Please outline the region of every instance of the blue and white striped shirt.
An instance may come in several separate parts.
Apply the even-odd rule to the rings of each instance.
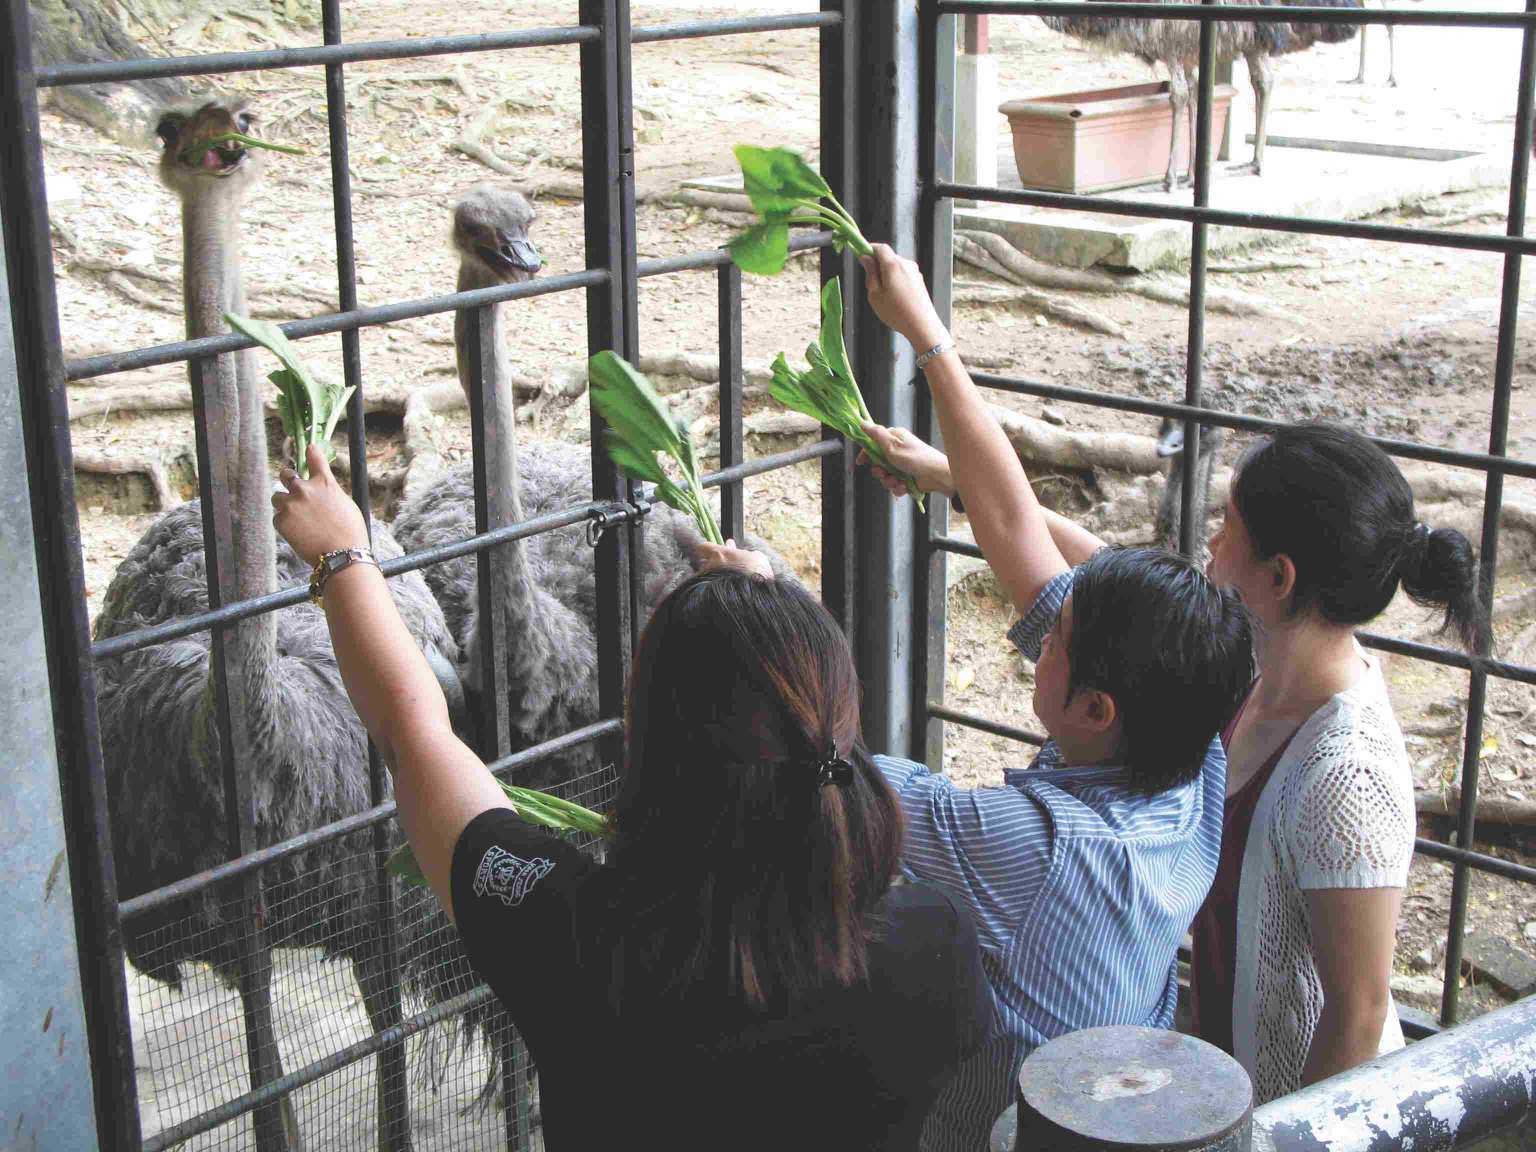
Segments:
[[[982,948],[983,963],[997,997],[1003,1024],[1002,1036],[973,1055],[938,1099],[925,1130],[924,1152],[981,1152],[993,1122],[1013,1100],[1017,1072],[1028,1053],[1051,1038],[1083,1028],[1119,1024],[1171,1027],[1177,998],[1176,949],[1208,891],[1218,863],[1225,790],[1225,758],[1218,739],[1213,741],[1198,779],[1150,797],[1131,791],[1121,767],[1066,768],[1054,742],[1048,742],[1027,770],[1008,769],[1003,787],[961,789],[913,762],[878,756],[876,762],[900,798],[908,826],[903,865],[908,875],[946,889],[971,910]],[[1009,638],[1033,661],[1071,589],[1072,573],[1064,572],[1044,588],[1029,612],[1009,632]]]

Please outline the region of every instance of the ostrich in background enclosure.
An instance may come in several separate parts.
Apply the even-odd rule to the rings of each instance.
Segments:
[[[1157,436],[1157,455],[1172,459],[1155,520],[1155,545],[1176,551],[1180,548],[1180,528],[1182,521],[1182,490],[1187,477],[1191,474],[1185,449],[1185,433],[1183,420],[1165,417],[1160,424]],[[1199,436],[1198,459],[1193,471],[1193,493],[1194,555],[1198,559],[1204,546],[1209,497],[1215,456],[1223,438],[1222,428],[1202,427]]]
[[[1164,188],[1170,191],[1181,183],[1176,158],[1188,134],[1192,176],[1194,157],[1193,107],[1190,83],[1198,65],[1200,26],[1198,21],[1086,16],[1042,16],[1048,28],[1140,58],[1151,66],[1160,63],[1169,69],[1172,130]],[[1254,154],[1250,165],[1255,174],[1262,171],[1273,77],[1271,58],[1312,47],[1315,43],[1344,41],[1356,33],[1356,24],[1292,24],[1281,22],[1215,22],[1215,59],[1220,62],[1245,57],[1255,94]],[[1363,0],[1316,0],[1317,7],[1362,8]],[[1269,6],[1271,0],[1233,0],[1241,4]],[[1311,2],[1307,0],[1282,0],[1276,7]]]
[[[391,897],[377,882],[370,832],[365,831],[312,848],[263,869],[258,907],[236,901],[226,886],[136,917],[125,934],[128,958],[144,974],[179,987],[184,962],[206,962],[241,995],[249,1079],[254,1088],[284,1075],[272,1014],[270,934],[284,946],[312,947],[351,961],[371,1024],[376,1031],[395,1025],[379,921]],[[95,670],[119,895],[127,900],[232,858],[207,632],[98,661]],[[370,807],[366,736],[343,690],[323,613],[302,605],[244,619],[226,630],[230,706],[236,721],[237,759],[253,828],[252,848],[270,845]],[[247,313],[238,255],[240,202],[260,171],[260,157],[233,142],[198,151],[197,144],[233,130],[249,131],[250,115],[237,106],[213,101],[191,112],[165,114],[158,127],[164,146],[159,177],[182,200],[186,325],[189,338],[226,333],[223,312]],[[252,349],[216,357],[203,372],[203,394],[209,397],[207,466],[225,480],[231,499],[231,542],[237,598],[250,599],[305,580],[308,569],[273,530],[262,382]],[[94,633],[102,639],[206,612],[208,598],[200,503],[194,500],[159,517],[116,571]],[[452,932],[430,899],[414,888],[403,899],[402,930],[406,985],[435,1001],[467,987],[451,964],[424,962],[432,932]],[[432,659],[451,668],[458,651],[425,582],[413,575],[390,581],[393,598],[412,633]],[[378,1053],[378,1149],[399,1152],[411,1149],[403,1045],[389,1045]],[[290,1097],[257,1107],[253,1119],[259,1152],[288,1152],[303,1145]],[[451,989],[412,988],[413,962],[431,980],[462,983]],[[383,558],[401,554],[389,534],[376,525],[373,548]]]
[[[508,703],[515,747],[528,747],[598,719],[595,569],[582,525],[501,545],[505,585],[502,592]],[[488,326],[494,354],[485,360],[486,482],[490,507],[502,509],[509,523],[581,505],[591,500],[591,456],[588,447],[554,442],[517,447],[511,351],[506,319],[508,303],[494,305]],[[458,290],[464,291],[528,279],[541,265],[528,233],[535,215],[523,196],[510,189],[482,183],[469,191],[453,209],[452,241],[459,256]],[[482,652],[490,633],[479,613],[477,564],[470,556],[428,568],[426,577],[466,658],[464,678],[473,716],[484,718],[491,704],[484,697]],[[466,538],[476,531],[472,473],[467,466],[444,478],[407,504],[393,524],[398,538],[409,552]],[[691,518],[659,503],[646,518],[641,569],[643,622],[661,598],[692,571],[691,552],[702,539]],[[545,788],[588,772],[596,763],[590,745],[546,760],[518,782]],[[473,389],[471,328],[479,322],[473,310],[456,314],[455,339],[460,383],[468,397]],[[768,554],[777,575],[789,577],[789,569],[762,542],[749,537],[744,543]]]

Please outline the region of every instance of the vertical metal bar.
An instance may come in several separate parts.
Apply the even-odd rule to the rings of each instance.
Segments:
[[[917,4],[906,2],[863,5],[859,35],[859,98],[860,224],[867,235],[886,239],[903,257],[915,255],[917,215]],[[917,524],[910,508],[899,505],[866,474],[856,484],[860,567],[857,654],[863,685],[863,730],[872,750],[900,754],[911,749],[914,718],[911,711],[914,544]],[[868,319],[860,324],[853,346],[856,373],[875,421],[912,427],[914,392],[913,350],[894,332]],[[844,283],[845,298],[855,302],[862,286],[862,277]]]
[[[1195,207],[1209,206],[1215,29],[1211,20],[1201,20],[1195,139],[1191,144]],[[1185,404],[1199,406],[1202,391],[1207,263],[1207,224],[1200,222],[1192,224],[1192,238]],[[1195,419],[1185,420],[1180,497],[1180,549],[1185,556],[1195,557],[1204,537],[1204,524],[1195,524],[1195,509],[1204,509],[1204,499],[1197,499],[1196,480],[1202,470],[1198,466],[1202,428]],[[1215,0],[1201,0],[1208,5]]]
[[[733,262],[719,266],[717,278],[720,397],[719,404],[719,466],[723,469],[742,463],[744,455],[742,424],[743,382],[742,337],[742,279],[740,270]],[[744,482],[737,480],[720,486],[721,509],[720,528],[725,537],[740,542],[744,532]]]
[[[325,66],[325,74],[339,304],[343,312],[357,308],[356,269],[350,182],[349,143],[344,66],[338,63]],[[379,956],[363,995],[373,1001],[369,1015],[386,1028],[396,1027],[403,1019],[393,881],[386,864],[390,848],[387,824],[375,825],[372,840]],[[360,333],[353,329],[342,332],[344,382],[353,389],[348,405],[348,435],[351,491],[372,540],[372,530]],[[410,1137],[409,1101],[405,1044],[403,1040],[380,1051],[379,1060],[380,1143],[386,1147],[408,1146]],[[389,796],[389,777],[377,748],[370,737],[367,742],[370,806],[382,804]],[[323,41],[327,44],[342,43],[341,0],[322,0]]]
[[[1504,258],[1489,444],[1490,454],[1506,454],[1516,352],[1522,257],[1513,252]],[[1536,81],[1536,28],[1526,26],[1523,36],[1506,235],[1524,236],[1526,198],[1530,167]],[[1467,850],[1473,846],[1487,682],[1487,671],[1475,667],[1470,676],[1456,845]],[[1485,656],[1491,651],[1491,607],[1494,595],[1505,472],[1495,466],[1486,474],[1485,505],[1480,546],[1479,592],[1484,614],[1477,650]],[[1440,1018],[1446,1026],[1456,1023],[1467,902],[1472,878],[1467,864],[1455,863]],[[1536,0],[1527,0],[1526,12],[1536,12]]]
[[[635,156],[633,125],[632,43],[630,0],[614,0],[615,53],[615,131],[618,136],[620,256],[616,270],[623,319],[622,355],[636,365],[640,358],[636,218]],[[637,646],[644,621],[642,611],[644,536],[644,524],[636,517],[622,529],[627,538],[629,603],[628,610],[630,648]],[[636,483],[621,474],[622,498],[633,503],[639,487]]]
[[[952,179],[954,153],[956,18],[938,14],[936,0],[920,0],[918,59],[919,186],[922,198],[918,216],[918,256],[942,322],[950,324],[953,253],[953,201],[934,195],[937,181]],[[910,755],[937,771],[943,771],[944,721],[928,714],[929,702],[943,700],[946,667],[947,552],[926,547],[930,539],[948,534],[949,506],[945,496],[930,494],[925,512],[917,513],[917,552],[913,569],[916,585],[914,591],[912,686],[913,744]],[[919,436],[943,447],[926,383],[918,381],[914,398],[914,429]],[[976,43],[984,39],[984,25]]]
[[[861,0],[820,0],[820,10],[841,13],[841,23],[819,32],[821,173],[840,201],[856,219],[860,216],[857,150],[849,143],[856,139],[858,55]],[[855,501],[855,450],[845,443],[843,451],[823,458],[821,469],[822,533],[822,599],[857,652],[857,521]],[[846,290],[858,284],[857,266],[851,253],[824,248],[821,257],[821,281],[840,276]],[[850,348],[855,347],[860,328],[865,322],[862,308],[845,307],[845,337]],[[824,430],[823,439],[835,438],[835,434]]]
[[[29,5],[14,2],[0,12],[0,212],[5,220],[4,241],[20,402],[43,613],[44,636],[85,1012],[93,1081],[97,1135],[104,1149],[125,1152],[140,1147],[141,1132],[108,804],[101,751],[68,418],[68,403],[61,349],[33,61]]]

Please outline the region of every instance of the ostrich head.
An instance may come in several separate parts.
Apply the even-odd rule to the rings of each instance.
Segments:
[[[226,191],[242,191],[254,182],[262,167],[260,155],[235,141],[224,141],[204,149],[197,148],[199,144],[231,132],[251,135],[255,117],[239,102],[231,100],[212,100],[195,107],[165,110],[158,121],[157,130],[163,149],[159,168],[161,180],[167,187],[183,196],[203,194],[214,186],[214,181]]]
[[[542,266],[541,254],[529,238],[528,231],[536,217],[532,208],[521,194],[509,188],[483,183],[469,190],[455,206],[452,237],[463,266],[480,273],[473,278],[489,284],[518,282],[532,278]]]

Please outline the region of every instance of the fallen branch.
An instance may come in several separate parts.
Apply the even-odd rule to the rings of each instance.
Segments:
[[[1119,338],[1126,337],[1125,329],[1115,321],[1102,314],[1028,287],[996,287],[972,282],[958,281],[950,296],[954,303],[986,305],[1021,305],[1074,328]]]
[[[1100,469],[1133,474],[1148,474],[1161,471],[1164,463],[1157,452],[1154,438],[1123,433],[1077,432],[1059,428],[1044,421],[994,405],[989,408],[1022,460],[1038,464],[1043,463],[1070,470],[1093,470]]]
[[[1487,822],[1509,826],[1536,827],[1536,803],[1527,800],[1481,797],[1477,801],[1476,811],[1479,822]],[[1444,790],[1421,790],[1415,792],[1415,808],[1421,814],[1454,818],[1459,812],[1461,790],[1456,785]]]
[[[102,475],[143,475],[148,479],[156,499],[156,511],[164,511],[181,503],[180,497],[171,484],[163,460],[145,455],[121,455],[86,446],[78,446],[73,449],[73,467],[75,472]]]
[[[1178,306],[1188,306],[1188,288],[1132,277],[1119,277],[1101,272],[1060,268],[1034,259],[1015,247],[1001,234],[963,229],[955,234],[955,257],[984,268],[1013,283],[1069,291],[1108,294],[1123,292]],[[1280,315],[1277,311],[1264,302],[1229,290],[1207,287],[1206,308],[1214,312],[1237,315]],[[981,264],[983,252],[989,261]]]

